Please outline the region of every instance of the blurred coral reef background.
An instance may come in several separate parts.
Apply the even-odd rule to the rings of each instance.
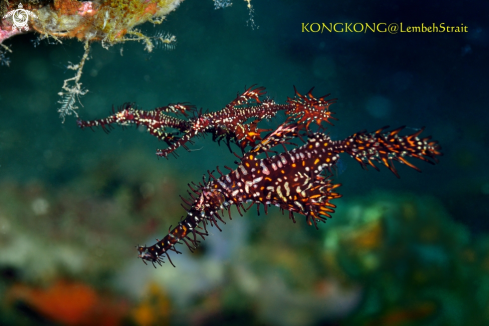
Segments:
[[[220,233],[216,227],[194,255],[181,245],[182,255],[171,256],[176,268],[168,264],[156,269],[139,261],[135,246],[162,237],[184,214],[179,196],[186,193],[186,183],[200,180],[205,171],[232,164],[236,157],[209,139],[199,139],[188,152],[180,149],[178,158],[157,159],[153,151],[163,145],[144,133],[119,128],[106,135],[101,131],[79,130],[70,116],[62,125],[56,112],[60,82],[66,78],[68,62],[78,62],[84,53],[83,44],[74,38],[57,45],[39,42],[34,34],[19,35],[4,42],[11,48],[10,67],[0,67],[0,325],[200,325],[278,325],[291,326],[332,325],[393,326],[426,325],[489,325],[489,182],[488,83],[489,27],[485,15],[489,4],[478,0],[467,7],[461,3],[384,1],[302,2],[283,0],[253,1],[255,29],[250,28],[248,3],[186,0],[159,26],[140,24],[142,34],[151,35],[162,28],[178,36],[179,42],[173,52],[156,48],[150,54],[136,44],[116,44],[108,49],[94,42],[81,81],[89,90],[78,113],[85,119],[104,118],[113,106],[133,101],[146,110],[176,102],[189,102],[208,110],[220,109],[248,85],[263,84],[278,103],[293,95],[292,85],[303,91],[315,85],[318,95],[329,93],[340,99],[332,108],[340,122],[327,130],[336,139],[362,129],[375,130],[385,125],[423,127],[444,147],[439,165],[418,164],[423,174],[398,165],[399,180],[386,169],[364,171],[350,157],[343,156],[334,177],[342,195],[332,219],[315,230],[299,217],[296,225],[272,207],[267,215],[256,215],[254,208],[241,217],[236,212]],[[439,23],[468,26],[468,33],[383,33],[302,33],[301,23],[401,22],[411,25]],[[276,127],[280,118],[270,122],[268,127]]]

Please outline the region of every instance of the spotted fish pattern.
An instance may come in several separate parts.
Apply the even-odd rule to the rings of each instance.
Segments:
[[[197,110],[195,106],[185,103],[172,104],[149,111],[139,110],[134,103],[126,103],[117,110],[113,109],[113,114],[106,118],[88,121],[79,119],[77,123],[80,128],[89,128],[100,127],[107,132],[115,125],[127,126],[132,125],[145,127],[150,134],[163,141],[169,146],[165,149],[157,149],[156,155],[167,158],[170,153],[177,156],[176,151],[180,146],[188,150],[187,144],[192,142],[194,138],[207,134],[212,135],[214,141],[220,142],[224,141],[230,149],[231,142],[237,144],[243,152],[248,147],[253,147],[262,139],[261,134],[272,130],[258,128],[258,123],[263,120],[271,119],[279,112],[283,111],[289,118],[298,119],[300,123],[305,122],[304,126],[306,130],[313,121],[319,124],[323,121],[329,122],[332,113],[328,109],[331,104],[335,103],[336,99],[326,99],[327,95],[316,99],[312,94],[312,89],[305,95],[300,94],[294,87],[296,95],[292,98],[288,98],[286,104],[278,104],[272,99],[265,97],[266,93],[265,88],[252,86],[239,95],[222,109],[218,111],[206,113]],[[175,114],[175,117],[168,114]]]
[[[191,201],[184,200],[187,206],[187,216],[165,237],[152,246],[138,246],[139,257],[145,262],[161,264],[166,256],[170,261],[169,251],[178,252],[174,246],[182,240],[192,252],[199,244],[198,235],[203,239],[208,235],[206,227],[208,224],[218,226],[218,221],[222,222],[223,211],[227,210],[231,219],[230,206],[236,206],[240,215],[246,202],[257,206],[257,211],[262,204],[266,214],[270,205],[289,211],[289,217],[295,222],[294,213],[304,215],[308,224],[317,226],[317,222],[325,222],[334,211],[335,205],[330,202],[342,196],[335,191],[341,184],[332,184],[332,169],[337,165],[340,153],[348,153],[364,167],[368,164],[376,168],[372,161],[380,162],[398,176],[392,161],[397,161],[417,170],[413,164],[407,161],[405,157],[413,157],[432,163],[436,162],[436,156],[441,155],[439,144],[428,137],[419,140],[418,136],[422,130],[407,136],[397,136],[404,127],[388,132],[382,132],[385,128],[380,129],[373,133],[360,132],[339,141],[334,141],[324,133],[309,133],[305,135],[300,134],[301,124],[286,122],[266,137],[257,145],[243,156],[235,169],[227,168],[231,171],[225,175],[217,168],[221,176],[217,179],[209,171],[209,180],[191,189]],[[287,150],[284,145],[284,152],[269,156],[274,147],[281,145],[296,137],[308,138],[304,145]],[[261,154],[266,154],[265,158],[257,158]]]
[[[323,123],[332,124],[330,120],[336,120],[329,108],[337,99],[327,99],[328,95],[316,98],[311,90],[303,96],[294,88],[296,95],[280,105],[269,98],[265,98],[265,88],[252,86],[219,111],[204,114],[188,103],[173,104],[150,111],[139,110],[133,103],[126,104],[107,118],[90,121],[78,120],[80,128],[99,127],[108,132],[113,125],[129,125],[144,126],[150,134],[167,143],[168,148],[157,151],[157,155],[165,157],[174,153],[180,147],[188,148],[194,138],[210,133],[216,142],[225,141],[230,149],[230,143],[237,144],[243,154],[235,168],[225,166],[226,174],[217,168],[218,177],[208,170],[208,178],[197,184],[190,185],[190,199],[183,198],[186,214],[175,228],[170,227],[167,235],[152,246],[137,246],[138,255],[145,263],[160,264],[167,258],[172,264],[169,252],[181,253],[174,246],[183,241],[192,252],[207,235],[207,225],[219,227],[226,210],[231,219],[230,207],[235,206],[240,214],[255,205],[260,213],[260,206],[266,214],[270,205],[289,212],[289,217],[295,222],[294,214],[303,215],[309,225],[325,222],[331,215],[336,207],[331,201],[342,196],[335,191],[341,185],[332,183],[332,175],[342,153],[348,154],[364,168],[371,166],[378,170],[375,163],[384,165],[399,178],[394,161],[420,171],[408,158],[415,158],[433,164],[438,162],[437,157],[442,155],[440,145],[429,137],[419,138],[424,128],[403,136],[399,134],[407,128],[402,127],[387,132],[385,127],[373,132],[362,131],[340,140],[333,140],[325,133],[312,131],[311,125],[317,125],[319,130],[324,128]],[[286,121],[274,130],[260,129],[257,123],[276,116],[281,111],[286,114]],[[303,145],[297,146],[293,141],[304,141]],[[266,132],[270,132],[266,137],[261,136]]]

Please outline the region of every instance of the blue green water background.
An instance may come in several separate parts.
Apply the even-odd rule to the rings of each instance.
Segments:
[[[257,241],[264,244],[249,264],[252,270],[261,268],[257,262],[277,253],[265,249],[268,241],[314,259],[313,250],[327,251],[327,231],[338,223],[348,226],[351,206],[363,208],[385,201],[387,206],[410,202],[427,223],[434,217],[433,228],[446,235],[426,246],[414,230],[403,244],[414,249],[382,256],[391,260],[371,270],[351,257],[339,259],[344,272],[328,276],[362,289],[357,299],[340,314],[332,313],[298,321],[280,317],[280,312],[253,298],[257,293],[231,292],[238,282],[221,275],[197,295],[177,293],[164,286],[172,279],[158,282],[175,307],[165,321],[171,324],[199,324],[181,311],[197,307],[212,293],[222,303],[216,314],[230,325],[246,320],[265,325],[380,324],[397,311],[407,311],[401,322],[384,325],[464,325],[467,318],[482,325],[489,320],[489,290],[487,244],[489,205],[488,62],[489,35],[486,2],[358,1],[253,1],[256,29],[246,25],[249,15],[244,2],[238,0],[229,8],[214,10],[212,1],[187,0],[159,26],[143,25],[147,35],[159,30],[176,35],[178,41],[174,50],[155,49],[152,53],[145,52],[141,43],[117,45],[107,50],[94,43],[81,82],[90,92],[81,98],[80,118],[91,119],[106,117],[113,106],[135,101],[143,110],[178,102],[188,102],[211,112],[222,108],[247,86],[255,84],[266,86],[269,95],[279,103],[294,95],[293,84],[304,93],[314,86],[316,95],[332,94],[339,102],[331,107],[339,120],[327,131],[337,140],[363,129],[374,131],[386,125],[396,128],[405,124],[411,131],[426,125],[425,135],[431,135],[442,145],[444,155],[436,166],[414,161],[423,173],[398,165],[401,180],[386,169],[365,171],[346,155],[334,179],[343,198],[335,202],[340,208],[330,224],[320,225],[320,231],[307,228],[301,217],[295,226],[277,211],[267,216],[252,213],[229,222],[236,225],[242,241],[222,240],[209,249],[218,252],[229,246],[246,247]],[[209,138],[197,140],[191,153],[179,148],[179,158],[157,159],[154,151],[166,145],[134,128],[117,128],[107,135],[101,130],[80,130],[71,116],[62,124],[56,112],[61,84],[74,73],[66,68],[69,62],[78,63],[84,51],[81,42],[66,39],[62,45],[32,44],[32,33],[7,41],[13,50],[10,67],[0,66],[0,159],[1,215],[13,225],[22,220],[18,229],[28,235],[35,233],[56,248],[70,242],[71,236],[52,237],[57,232],[43,227],[48,219],[54,225],[62,225],[64,220],[81,216],[104,225],[100,242],[101,256],[107,243],[115,244],[122,258],[108,263],[103,269],[109,285],[137,304],[146,285],[140,278],[158,278],[147,272],[164,274],[173,267],[168,264],[155,272],[137,260],[133,241],[151,242],[153,237],[163,237],[170,224],[175,225],[184,211],[179,205],[187,183],[200,180],[202,175],[217,166],[233,166],[234,157],[225,146],[218,146]],[[448,26],[467,26],[467,33],[303,33],[302,23],[398,23],[415,26],[444,23]],[[28,266],[5,258],[0,269],[15,272],[17,281],[36,285],[42,277],[23,272]],[[113,209],[109,222],[92,201],[113,205],[126,216],[128,228],[122,227]],[[99,268],[90,278],[79,269],[68,269],[68,275],[97,287],[102,283]],[[417,296],[437,307],[418,320],[406,306],[418,306]],[[316,286],[300,283],[303,276],[282,266],[292,288],[303,286],[306,294]],[[313,239],[316,249],[300,245],[287,247],[296,231]],[[414,264],[433,281],[417,283],[404,275],[412,272],[410,265]],[[173,259],[183,274],[173,282],[187,282],[184,256],[193,256],[182,246],[183,255]],[[398,211],[384,227],[384,234],[408,227],[391,222],[404,213]],[[475,254],[473,265],[452,255],[465,248]],[[223,253],[215,264],[233,265],[232,253]],[[83,218],[70,229],[77,236],[84,232]],[[15,251],[6,229],[2,249]],[[45,211],[33,204],[39,197],[49,203]],[[453,281],[447,274],[463,268],[464,272]],[[374,290],[398,286],[395,294]],[[128,232],[139,224],[148,225],[144,231]],[[483,292],[473,296],[461,289],[478,289]],[[150,214],[143,209],[147,197],[151,204]],[[395,243],[385,237],[381,246],[388,247]],[[282,117],[262,126],[277,126]],[[339,255],[351,249],[339,246]],[[270,231],[262,232],[268,218]],[[17,317],[10,310],[8,323]],[[42,260],[47,251],[32,258]],[[434,283],[445,274],[446,282]],[[64,213],[56,216],[56,206]],[[456,317],[449,313],[456,308]],[[456,281],[459,286],[447,286]]]

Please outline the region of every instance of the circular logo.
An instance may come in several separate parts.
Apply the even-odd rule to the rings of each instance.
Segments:
[[[29,29],[28,24],[28,20],[29,16],[31,16],[37,18],[37,16],[32,12],[28,10],[23,10],[23,6],[20,2],[17,9],[8,12],[3,18],[8,18],[6,17],[12,16],[13,22],[13,30],[20,30],[24,29],[26,31]]]

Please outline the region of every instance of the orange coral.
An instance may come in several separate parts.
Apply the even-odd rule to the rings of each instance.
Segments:
[[[83,4],[75,0],[55,0],[54,3],[54,7],[57,12],[61,15],[73,15],[78,13],[78,10],[82,5]]]
[[[21,301],[46,318],[62,325],[75,326],[95,325],[114,326],[119,325],[127,310],[127,304],[114,302],[109,296],[99,294],[95,289],[83,283],[60,280],[54,284],[46,288],[35,288],[22,284],[17,284],[10,289],[7,295],[8,301]]]

